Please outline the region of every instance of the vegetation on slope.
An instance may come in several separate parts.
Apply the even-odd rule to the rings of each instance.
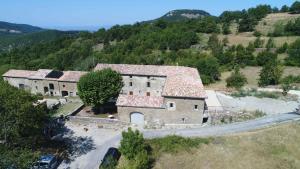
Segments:
[[[300,168],[300,160],[299,158],[300,152],[297,148],[299,144],[300,138],[297,133],[300,131],[300,125],[297,121],[297,123],[282,125],[277,127],[269,128],[249,133],[245,133],[233,136],[229,136],[213,138],[208,144],[203,144],[195,148],[193,148],[188,151],[184,149],[175,153],[169,152],[161,153],[155,160],[155,164],[153,168],[158,169],[168,168],[177,169],[186,168],[184,169],[205,168],[211,168],[218,169],[229,168],[233,169],[244,168],[264,168],[268,169],[277,168]],[[161,152],[161,148],[150,144],[154,152]],[[163,142],[164,138],[157,140],[157,142]]]

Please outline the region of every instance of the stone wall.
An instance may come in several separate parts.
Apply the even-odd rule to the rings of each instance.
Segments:
[[[69,122],[76,123],[84,125],[96,124],[99,128],[116,129],[120,129],[129,127],[130,124],[125,122],[120,121],[115,119],[108,119],[102,118],[88,117],[70,116],[68,116],[69,120]]]
[[[123,79],[124,85],[122,89],[121,93],[125,94],[129,94],[130,91],[134,92],[133,93],[133,95],[146,96],[147,92],[149,92],[151,96],[161,96],[162,91],[165,83],[166,78],[165,77],[149,76],[127,76],[123,75],[122,77]],[[150,84],[150,87],[147,86],[147,82],[151,83]],[[133,84],[132,85],[132,86],[129,85]]]
[[[126,107],[118,107],[118,115],[120,120],[123,121],[130,123],[130,116],[132,112],[138,112],[143,114],[144,116],[145,123],[145,127],[155,128],[159,128],[167,124],[202,124],[203,119],[204,105],[204,100],[194,99],[186,99],[170,98],[166,98],[166,103],[172,102],[176,105],[176,109],[160,108],[148,108]],[[194,110],[194,105],[198,105],[198,110]]]

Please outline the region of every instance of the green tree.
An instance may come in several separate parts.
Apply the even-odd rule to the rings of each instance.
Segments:
[[[269,49],[274,48],[276,47],[274,41],[274,39],[273,38],[269,38],[269,39],[266,45],[267,50],[271,50]]]
[[[288,45],[286,41],[281,47],[277,49],[277,53],[282,54],[280,53],[285,53],[287,50],[289,45]]]
[[[288,56],[285,60],[285,61],[287,65],[296,66],[300,66],[300,39],[299,39],[294,42],[295,43],[290,44],[288,50],[287,49]]]
[[[82,99],[85,104],[92,105],[98,108],[109,101],[109,99],[114,98],[116,98],[119,94],[119,93],[123,86],[122,77],[119,73],[110,69],[104,69],[99,71],[87,73],[87,74],[81,77],[77,85],[78,85],[78,90],[80,98]]]
[[[281,9],[280,8],[280,12],[289,12],[289,7],[287,5],[283,5]]]
[[[226,79],[226,85],[227,87],[231,87],[236,89],[240,89],[241,88],[246,84],[247,84],[247,80],[245,76],[241,73],[240,72],[239,66],[236,66],[233,73],[232,72],[231,76]]]
[[[254,47],[257,48],[262,48],[264,45],[264,40],[260,40],[262,39],[259,37],[257,37],[254,42]]]
[[[282,66],[281,66],[277,60],[271,60],[266,64],[264,65],[260,73],[259,83],[258,81],[259,86],[275,85],[279,84],[281,76],[282,76],[283,70]]]
[[[222,30],[223,34],[225,34],[226,35],[231,33],[230,28],[230,23],[224,23],[222,26]]]
[[[258,65],[261,66],[265,65],[266,64],[270,61],[276,60],[277,58],[277,54],[267,51],[262,51],[264,52],[261,52],[257,55],[256,60]]]
[[[213,82],[217,80],[219,80],[220,76],[219,64],[218,60],[215,57],[209,56],[202,58],[195,62],[196,66],[199,71],[201,75],[201,78],[204,84],[208,84]]]
[[[142,134],[138,130],[134,131],[130,128],[129,127],[127,132],[125,131],[122,132],[122,139],[120,145],[120,150],[122,154],[123,155],[129,160],[133,160],[138,154],[146,149],[146,146],[145,141]]]
[[[300,13],[300,2],[299,1],[295,1],[290,8],[290,12],[294,14],[296,14]]]
[[[32,95],[25,91],[16,88],[9,85],[8,83],[0,81],[0,134],[0,140],[4,140],[6,144],[10,145],[13,144],[19,144],[23,145],[29,144],[33,142],[42,137],[42,130],[48,117],[47,114],[46,107],[43,105],[34,106],[33,103],[37,101],[37,97]]]

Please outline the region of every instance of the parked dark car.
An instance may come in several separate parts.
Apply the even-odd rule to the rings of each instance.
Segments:
[[[58,167],[59,163],[57,158],[53,155],[45,155],[41,156],[39,160],[33,165],[32,169],[56,169]]]
[[[104,157],[101,163],[99,168],[102,169],[111,168],[112,166],[116,166],[119,159],[121,155],[120,151],[116,148],[112,147],[110,147],[104,156]]]

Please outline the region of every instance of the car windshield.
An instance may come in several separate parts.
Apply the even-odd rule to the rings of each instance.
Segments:
[[[44,166],[48,166],[48,163],[45,162],[41,162],[40,161],[39,166],[44,167]]]

